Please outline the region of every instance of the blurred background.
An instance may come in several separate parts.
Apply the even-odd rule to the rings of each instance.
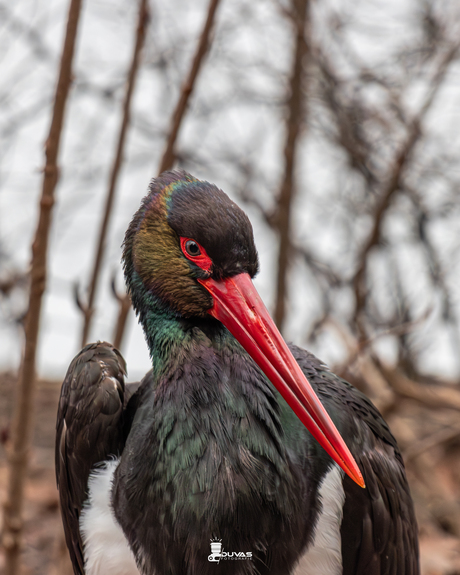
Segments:
[[[174,144],[173,165],[218,185],[248,213],[253,225],[262,267],[255,284],[286,338],[309,349],[372,398],[391,426],[405,457],[420,529],[423,575],[459,575],[460,571],[460,4],[455,0],[220,0],[198,73]],[[60,173],[49,240],[47,284],[41,316],[37,362],[38,385],[32,455],[26,492],[23,573],[54,574],[70,572],[62,537],[53,469],[54,425],[60,382],[83,341],[114,340],[121,310],[127,310],[120,260],[124,231],[160,167],[174,114],[189,74],[210,6],[208,0],[149,0],[144,20],[145,40],[140,54],[111,213],[89,331],[82,337],[96,250],[116,153],[134,47],[139,34],[139,3],[126,0],[84,0],[58,164]],[[18,370],[24,343],[23,321],[27,311],[31,247],[37,224],[44,158],[69,4],[67,0],[0,0],[0,449],[0,491],[6,497],[7,455]],[[128,380],[135,381],[149,369],[149,358],[142,332],[130,310],[119,345],[128,365]]]

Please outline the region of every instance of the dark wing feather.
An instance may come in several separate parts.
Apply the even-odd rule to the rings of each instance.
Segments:
[[[380,438],[369,436],[367,442],[368,448],[359,453],[353,453],[362,471],[366,484],[366,489],[360,489],[347,476],[344,480],[345,502],[343,513],[342,532],[342,553],[344,565],[343,575],[364,575],[372,572],[378,575],[415,575],[419,574],[417,527],[411,498],[400,454]]]
[[[79,529],[79,518],[82,506],[87,497],[87,482],[91,469],[99,462],[106,460],[112,455],[116,456],[121,453],[127,432],[123,412],[129,392],[125,392],[124,376],[126,372],[125,362],[117,350],[104,341],[86,346],[75,358],[69,368],[62,386],[57,418],[57,429],[55,458],[56,474],[66,541],[70,553],[75,575],[84,575],[83,547]]]
[[[346,405],[348,409],[342,409],[340,416],[345,442],[349,438],[348,444],[363,474],[367,489],[359,488],[349,477],[345,477],[343,483],[345,498],[341,531],[342,541],[343,575],[367,575],[371,573],[375,575],[415,575],[419,574],[417,526],[413,506],[402,457],[395,439],[379,412],[367,398],[348,383],[330,374],[325,374],[339,386],[342,405]]]
[[[345,500],[341,529],[342,543],[343,575],[419,575],[418,532],[412,501],[401,454],[396,441],[384,419],[369,399],[347,382],[328,371],[313,355],[292,345],[293,353],[339,430],[362,471],[367,489],[360,488],[346,475],[343,481]]]

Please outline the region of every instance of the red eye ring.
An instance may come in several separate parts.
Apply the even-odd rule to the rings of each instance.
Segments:
[[[180,237],[181,249],[185,257],[197,265],[209,274],[212,266],[212,261],[202,246],[192,238]],[[192,246],[197,246],[195,248]],[[196,248],[197,250],[194,254]]]

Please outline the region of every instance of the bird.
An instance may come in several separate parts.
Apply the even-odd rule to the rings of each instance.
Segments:
[[[371,401],[357,389],[333,373],[311,353],[284,341],[252,283],[260,267],[251,224],[245,213],[218,187],[178,169],[154,177],[124,236],[122,259],[126,285],[148,345],[152,368],[139,383],[125,383],[126,363],[118,350],[103,340],[85,346],[71,363],[61,389],[56,428],[56,474],[65,536],[75,575],[340,575],[419,575],[417,525],[402,456],[389,427]]]

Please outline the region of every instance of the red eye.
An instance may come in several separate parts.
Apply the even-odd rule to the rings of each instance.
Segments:
[[[180,239],[182,251],[185,257],[200,267],[200,268],[209,273],[211,269],[212,264],[212,260],[207,254],[203,247],[198,244],[194,239],[181,237]]]

